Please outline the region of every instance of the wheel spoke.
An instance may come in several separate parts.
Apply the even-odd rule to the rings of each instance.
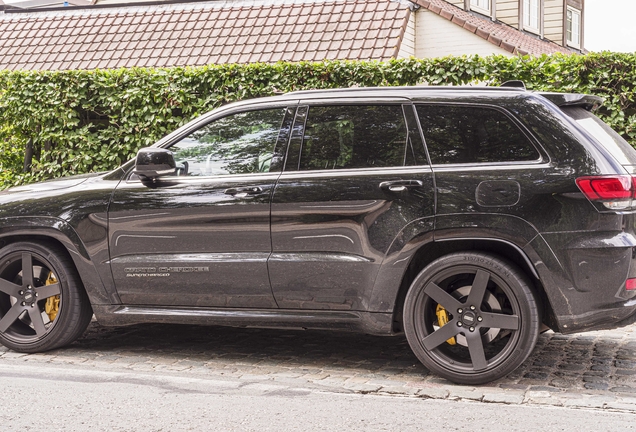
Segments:
[[[456,325],[456,320],[452,320],[445,325],[427,336],[422,340],[424,347],[429,351],[434,349],[451,338],[455,336],[459,333],[459,329]]]
[[[60,287],[59,283],[55,283],[53,284],[44,286],[36,288],[36,291],[38,295],[38,300],[42,300],[60,294]]]
[[[487,368],[488,364],[486,359],[484,350],[483,343],[480,333],[478,332],[474,332],[466,333],[466,338],[473,367],[474,371],[479,371]]]
[[[23,286],[34,286],[32,255],[29,253],[22,253],[22,276]]]
[[[440,304],[448,311],[452,313],[463,307],[463,304],[461,303],[437,285],[431,282],[425,287],[424,293],[431,297],[435,301]]]
[[[473,305],[479,310],[483,301],[489,279],[490,279],[490,274],[485,271],[480,269],[477,272],[473,281],[472,285],[467,301],[468,305]]]
[[[32,322],[35,331],[37,336],[43,335],[46,331],[40,309],[37,307],[32,307],[27,309]]]
[[[16,320],[24,310],[17,302],[4,316],[0,321],[0,333],[4,333]]]
[[[8,281],[4,279],[0,279],[0,292],[4,293],[10,296],[17,298],[19,294],[21,287]]]
[[[496,313],[481,313],[482,319],[483,317],[482,327],[495,328],[502,329],[515,330],[519,330],[519,317],[516,315],[508,315]]]

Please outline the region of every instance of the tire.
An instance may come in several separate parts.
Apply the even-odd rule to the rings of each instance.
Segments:
[[[541,322],[539,306],[527,277],[516,265],[501,258],[485,253],[465,252],[446,255],[429,264],[414,280],[406,296],[404,308],[404,329],[409,345],[422,364],[436,374],[458,384],[484,384],[505,376],[514,370],[526,360],[536,345]]]
[[[65,250],[55,244],[28,242],[20,242],[11,244],[0,250],[0,343],[13,350],[20,352],[31,353],[47,351],[70,344],[83,334],[92,318],[93,312],[87,295],[72,261]]]

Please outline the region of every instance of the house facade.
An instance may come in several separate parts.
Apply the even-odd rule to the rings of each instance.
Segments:
[[[482,15],[495,21],[499,21],[519,30],[544,38],[565,47],[569,47],[578,50],[583,48],[583,36],[584,0],[449,0],[447,1],[460,9]]]
[[[22,69],[51,70],[191,66],[211,64],[290,61],[353,60],[384,60],[413,57],[423,58],[453,55],[533,55],[580,52],[583,40],[581,22],[583,10],[569,6],[574,0],[515,0],[519,7],[516,14],[500,8],[513,1],[497,0],[469,0],[465,1],[423,0],[233,0],[126,2],[115,0],[1,0],[5,2],[0,13],[0,69]],[[564,14],[577,13],[579,26],[572,26],[568,34],[567,17],[558,29],[553,26],[553,16],[545,13],[558,1]],[[524,3],[541,5],[542,16],[531,15],[531,27],[525,27]]]

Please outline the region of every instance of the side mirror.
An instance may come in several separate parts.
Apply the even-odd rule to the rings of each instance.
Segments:
[[[135,166],[133,173],[139,176],[142,181],[154,180],[158,177],[175,173],[176,164],[172,152],[166,149],[150,147],[140,149],[136,157]]]

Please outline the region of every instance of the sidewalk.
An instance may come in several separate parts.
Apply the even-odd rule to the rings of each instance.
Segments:
[[[535,351],[522,367],[505,378],[485,386],[475,387],[458,386],[430,374],[417,360],[402,337],[377,337],[357,334],[310,331],[296,331],[165,325],[144,325],[116,328],[102,327],[93,321],[85,337],[67,348],[42,354],[24,355],[0,347],[0,366],[13,366],[26,363],[30,366],[66,366],[74,369],[95,368],[100,370],[152,373],[200,379],[238,378],[248,385],[268,385],[274,388],[309,388],[321,391],[389,394],[440,399],[473,400],[495,403],[563,406],[618,410],[636,413],[636,327],[566,336],[549,333],[541,335]]]

